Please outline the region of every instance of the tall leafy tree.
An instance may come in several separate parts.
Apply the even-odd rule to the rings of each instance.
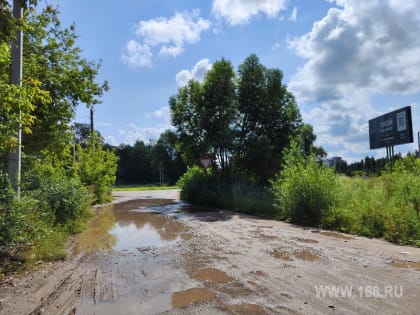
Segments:
[[[301,116],[294,97],[283,83],[283,73],[278,69],[269,69],[262,65],[256,55],[250,55],[239,68],[237,77],[229,61],[223,59],[216,62],[207,74],[203,84],[193,81],[179,90],[177,95],[172,97],[169,101],[172,113],[172,121],[177,130],[179,142],[179,148],[189,165],[197,161],[199,154],[211,154],[222,171],[230,167],[265,184],[279,171],[282,161],[283,150],[288,147],[291,138],[299,138],[302,144],[313,150],[313,143],[315,139],[312,129],[302,123]]]
[[[186,167],[181,157],[176,148],[177,139],[177,135],[171,131],[168,130],[161,134],[158,140],[154,145],[152,151],[152,165],[154,168],[159,170],[161,179],[164,182],[170,184],[174,184],[186,170]]]
[[[202,101],[198,103],[198,110],[200,117],[200,126],[205,133],[205,139],[214,157],[220,165],[221,169],[224,170],[228,167],[230,157],[232,154],[234,137],[233,126],[237,115],[236,100],[235,73],[230,62],[224,59],[214,63],[212,68],[207,74],[203,86],[204,91]]]
[[[68,28],[62,28],[58,15],[60,11],[50,6],[48,6],[39,13],[33,10],[28,10],[25,17],[27,26],[24,32],[24,77],[31,77],[41,82],[41,88],[49,92],[52,101],[45,103],[37,103],[33,114],[35,118],[31,134],[26,134],[23,139],[25,152],[30,153],[48,152],[60,156],[70,151],[66,147],[71,141],[70,122],[74,117],[76,107],[82,103],[90,107],[100,103],[100,98],[108,88],[107,82],[99,83],[95,82],[100,65],[82,58],[80,48],[75,45],[77,37],[74,24]]]
[[[301,116],[293,96],[282,82],[283,75],[279,69],[268,69],[262,65],[256,55],[250,55],[239,68],[238,106],[239,110],[239,135],[237,143],[239,147],[236,157],[238,167],[246,173],[255,177],[258,181],[265,182],[277,172],[281,164],[282,152],[288,145],[291,137],[295,137],[298,133],[301,125]]]
[[[185,87],[181,87],[175,96],[170,97],[169,101],[172,117],[172,122],[176,128],[177,134],[179,140],[177,146],[182,155],[182,157],[187,164],[190,165],[197,163],[199,158],[209,153],[209,147],[206,141],[206,134],[201,125],[202,121],[202,116],[199,110],[200,104],[203,100],[204,94],[204,87],[198,82],[191,79]]]
[[[188,164],[192,164],[197,163],[199,158],[205,155],[209,155],[218,162],[222,170],[226,169],[229,164],[229,160],[232,153],[234,137],[234,123],[237,115],[236,100],[235,73],[230,62],[223,59],[214,63],[213,67],[207,74],[203,85],[196,81],[190,81],[187,86],[180,88],[177,95],[170,98],[169,102],[172,114],[172,121],[177,130],[179,137],[179,141],[180,151],[184,153],[183,157]]]

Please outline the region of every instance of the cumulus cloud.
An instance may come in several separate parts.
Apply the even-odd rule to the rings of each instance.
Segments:
[[[420,20],[419,1],[376,0],[372,1],[354,0],[334,0],[338,8],[331,8],[324,18],[314,23],[312,30],[308,33],[290,40],[289,45],[299,56],[307,60],[292,78],[288,85],[300,103],[313,104],[319,112],[305,110],[308,118],[316,114],[315,131],[321,131],[320,138],[347,147],[356,146],[360,150],[367,150],[367,121],[379,112],[370,103],[370,95],[384,93],[407,94],[420,92],[420,42]]]
[[[123,52],[122,57],[122,61],[130,66],[149,67],[152,65],[152,54],[149,47],[134,40],[130,40],[126,45]]]
[[[264,14],[270,18],[276,18],[282,9],[286,11],[288,0],[213,0],[212,11],[216,17],[225,20],[232,26],[248,23],[253,16],[260,14]]]
[[[183,70],[179,72],[176,76],[176,81],[179,87],[184,86],[188,83],[189,80],[193,79],[201,82],[204,80],[205,76],[210,69],[212,68],[212,64],[210,63],[209,59],[201,59],[196,63],[192,69],[193,70]]]
[[[134,123],[130,122],[123,129],[119,129],[118,132],[122,139],[122,143],[133,145],[137,140],[147,143],[151,142],[149,141],[154,141],[158,139],[161,133],[162,133],[169,128],[167,126],[155,127],[140,127]]]
[[[168,57],[175,57],[183,53],[186,45],[197,43],[200,39],[202,33],[210,28],[211,22],[200,17],[200,11],[197,9],[190,12],[176,13],[170,18],[162,17],[138,22],[135,27],[135,32],[140,40],[131,40],[127,43],[123,57],[123,61],[130,65],[143,67],[151,65],[153,55],[152,50],[158,50],[159,56]]]

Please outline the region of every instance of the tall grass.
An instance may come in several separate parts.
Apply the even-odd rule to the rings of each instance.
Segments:
[[[419,216],[420,180],[419,176],[406,172],[393,171],[379,177],[369,178],[348,178],[344,177],[340,178],[342,192],[338,204],[331,208],[323,220],[322,225],[329,228],[334,228],[351,233],[372,237],[382,237],[395,243],[420,246],[420,220]]]
[[[371,178],[335,176],[332,171],[317,163],[314,157],[304,158],[293,145],[284,158],[286,162],[283,170],[278,177],[272,184],[276,203],[280,218],[298,224],[317,226],[370,237],[381,237],[396,243],[420,246],[420,160],[410,156],[396,162],[393,170],[389,169],[379,177],[372,177]]]
[[[232,210],[244,213],[270,217],[274,216],[273,197],[271,191],[265,187],[261,187],[252,180],[243,176],[232,174],[223,174],[207,170],[207,171],[195,166],[188,169],[186,173],[181,177],[177,184],[181,189],[181,199],[205,206],[218,207]]]

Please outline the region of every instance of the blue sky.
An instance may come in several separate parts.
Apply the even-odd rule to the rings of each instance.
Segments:
[[[223,57],[231,61],[236,69],[250,53],[256,53],[264,65],[281,69],[284,74],[284,82],[295,96],[305,122],[312,124],[318,137],[317,144],[325,148],[329,156],[341,156],[350,162],[368,156],[385,157],[385,149],[369,151],[368,134],[368,120],[384,113],[406,106],[412,106],[415,143],[396,147],[396,152],[414,151],[417,147],[417,132],[420,128],[420,0],[205,0],[128,0],[124,1],[70,0],[40,0],[41,4],[46,3],[60,6],[62,25],[67,26],[74,21],[79,38],[77,43],[83,50],[83,56],[90,60],[103,60],[99,80],[109,80],[111,90],[103,97],[103,103],[95,107],[95,126],[110,144],[117,145],[123,143],[132,144],[138,139],[145,141],[158,138],[159,134],[170,126],[168,99],[190,78],[201,80],[213,63]],[[76,121],[89,122],[88,112],[81,105]]]

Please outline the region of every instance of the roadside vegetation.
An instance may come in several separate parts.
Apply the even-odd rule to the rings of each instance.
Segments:
[[[108,90],[107,82],[97,83],[96,78],[100,65],[82,58],[80,49],[76,45],[75,25],[65,28],[60,25],[59,12],[51,6],[35,10],[34,5],[38,1],[28,1],[22,24],[13,19],[9,1],[0,0],[0,149],[0,275],[25,267],[35,262],[60,259],[66,256],[65,243],[68,236],[83,231],[86,220],[90,217],[89,208],[92,203],[101,203],[111,200],[111,189],[114,184],[118,157],[115,153],[104,146],[102,137],[94,129],[86,133],[86,124],[73,124],[77,106],[83,104],[90,108],[100,103],[101,96]],[[23,27],[24,38],[22,87],[10,84],[11,52],[16,27]],[[14,151],[18,143],[17,133],[19,124],[22,126],[22,176],[19,185],[20,193],[12,186],[8,172],[9,153]]]
[[[311,125],[303,123],[293,96],[281,82],[282,75],[279,69],[268,69],[260,64],[257,56],[251,55],[243,62],[236,74],[229,61],[223,59],[215,63],[203,82],[191,81],[169,100],[177,138],[176,147],[188,167],[187,172],[177,181],[181,191],[181,198],[198,204],[235,210],[240,212],[283,220],[296,224],[329,229],[371,237],[384,238],[396,243],[420,246],[420,160],[411,155],[404,157],[399,156],[391,169],[384,159],[377,160],[370,158],[348,165],[344,162],[332,168],[326,167],[321,159],[326,155],[323,149],[314,146],[315,136]],[[206,170],[199,166],[200,157],[211,157],[213,166]]]

